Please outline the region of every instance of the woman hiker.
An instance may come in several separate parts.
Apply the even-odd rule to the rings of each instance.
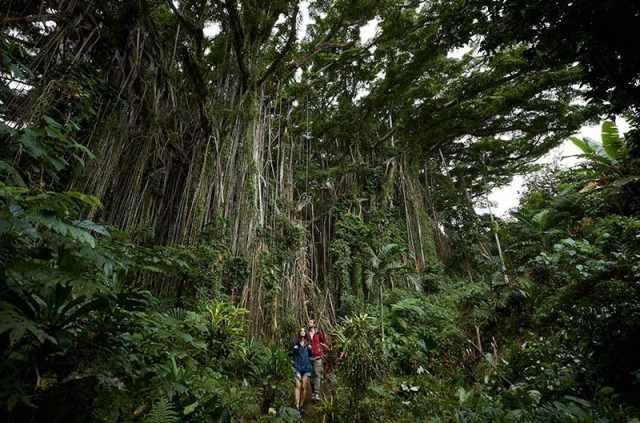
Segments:
[[[306,387],[307,381],[311,373],[311,366],[310,357],[312,354],[312,349],[311,345],[307,340],[307,333],[305,328],[300,328],[297,340],[290,345],[289,354],[293,356],[293,363],[296,387],[295,388],[295,395],[296,407],[302,414],[304,411],[304,403],[306,392]]]

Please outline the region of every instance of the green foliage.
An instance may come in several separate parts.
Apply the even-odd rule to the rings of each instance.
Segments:
[[[95,409],[112,409],[114,404],[103,400],[113,394],[120,405],[120,418],[126,415],[128,407],[144,409],[154,399],[170,399],[172,409],[180,411],[192,421],[207,421],[212,416],[221,417],[229,413],[228,408],[235,408],[246,400],[247,392],[237,387],[238,383],[221,373],[225,369],[220,364],[218,341],[214,336],[224,319],[231,320],[235,318],[233,307],[217,307],[219,311],[218,325],[212,323],[208,308],[216,308],[216,304],[199,310],[189,311],[181,309],[172,309],[164,312],[151,310],[130,315],[125,322],[127,330],[111,340],[110,354],[103,357],[106,367],[99,376],[104,379]],[[242,350],[234,352],[242,359]]]
[[[328,393],[322,394],[320,402],[320,409],[323,415],[323,423],[338,423],[343,422],[347,414],[347,404],[343,402],[332,392]]]
[[[295,334],[300,329],[300,325],[298,319],[291,315],[286,314],[280,319],[278,330],[277,345],[287,346],[291,341],[291,334]]]
[[[368,246],[369,257],[369,266],[365,272],[365,285],[369,294],[374,291],[377,286],[379,295],[381,335],[384,342],[384,314],[383,291],[388,282],[393,288],[393,279],[396,278],[396,283],[401,282],[397,279],[406,279],[407,282],[412,281],[416,290],[421,289],[418,281],[411,269],[398,257],[400,254],[405,253],[404,249],[395,244],[386,244],[381,247],[377,253],[372,248]]]
[[[420,288],[419,280],[412,271],[411,267],[402,261],[401,255],[406,254],[406,250],[402,247],[396,244],[384,244],[378,251],[374,251],[371,247],[366,248],[369,254],[369,266],[365,273],[365,284],[369,292],[373,291],[376,286],[383,287],[390,283],[396,278],[396,283],[400,283],[405,278],[407,285],[419,292]]]
[[[267,413],[268,409],[272,407],[276,408],[283,403],[283,398],[291,389],[291,361],[286,352],[275,345],[271,345],[269,348],[263,347],[253,352],[252,361],[247,363],[250,368],[250,377],[252,381],[258,388],[261,393],[260,409],[263,413]]]
[[[426,366],[429,360],[429,352],[435,348],[437,340],[442,333],[437,333],[440,325],[433,313],[436,305],[427,305],[424,298],[417,298],[407,291],[403,297],[396,292],[387,300],[391,305],[386,316],[389,323],[387,331],[386,353],[387,359],[391,361],[393,367],[397,367],[402,372],[412,372],[421,366]]]
[[[70,133],[74,130],[73,124],[69,123],[65,126],[57,122],[52,118],[44,115],[44,128],[27,128],[12,134],[16,137],[19,138],[23,149],[33,161],[32,172],[38,172],[39,167],[43,168],[53,180],[57,180],[57,174],[69,166],[69,160],[73,160],[84,167],[84,159],[80,156],[85,155],[92,159],[96,157],[85,147],[70,137]]]
[[[302,420],[301,415],[295,408],[289,407],[283,405],[279,408],[278,415],[273,421],[277,423],[291,423],[298,422]]]
[[[546,397],[559,394],[574,393],[579,387],[580,375],[586,372],[586,352],[579,346],[566,343],[567,331],[543,336],[531,332],[520,345],[514,345],[505,359],[509,364],[506,377],[511,380],[520,380],[522,387],[539,390]]]
[[[349,393],[349,403],[357,408],[358,404],[363,398],[369,385],[380,378],[383,370],[383,366],[381,345],[375,341],[373,319],[366,314],[361,314],[345,317],[336,329],[334,340],[334,346],[340,354],[339,371]],[[357,416],[358,410],[352,410]]]
[[[244,322],[244,317],[249,311],[225,302],[216,302],[206,307],[210,317],[209,325],[211,348],[214,356],[219,358],[227,356],[231,353],[240,351],[244,351],[244,337],[245,333]]]
[[[602,140],[598,141],[589,138],[581,139],[572,136],[570,140],[584,152],[583,157],[588,160],[587,178],[593,178],[578,192],[587,193],[597,189],[604,189],[606,198],[617,206],[616,212],[620,214],[627,214],[637,212],[639,207],[636,201],[640,178],[640,164],[634,154],[631,153],[634,145],[632,141],[623,137],[618,131],[616,124],[611,121],[605,121],[602,125]]]
[[[33,379],[34,373],[44,375],[48,378],[55,374],[54,380],[64,380],[78,370],[66,364],[68,359],[87,350],[90,340],[105,335],[109,328],[102,322],[127,310],[137,310],[146,305],[149,298],[145,293],[124,288],[119,283],[120,267],[98,242],[96,237],[110,235],[102,226],[79,218],[81,213],[102,206],[97,198],[73,192],[60,193],[52,192],[35,193],[24,188],[2,185],[0,200],[0,260],[1,264],[0,301],[3,306],[0,325],[3,365],[1,370],[3,382],[2,409],[12,410],[34,402],[34,388],[40,388],[40,378]]]
[[[178,414],[172,409],[171,405],[167,399],[163,398],[155,403],[150,411],[143,421],[145,423],[173,423],[178,421]]]
[[[2,409],[16,420],[53,413],[69,421],[83,421],[91,414],[112,421],[131,420],[131,409],[143,409],[156,402],[144,419],[151,421],[176,421],[178,409],[195,421],[206,421],[211,415],[228,416],[227,406],[236,407],[247,395],[225,376],[210,369],[210,362],[243,355],[245,341],[244,318],[246,311],[224,302],[214,302],[191,310],[175,309],[161,312],[148,292],[127,288],[128,272],[143,270],[169,273],[172,268],[185,269],[189,266],[170,250],[136,247],[121,242],[119,233],[113,239],[103,226],[78,218],[81,213],[102,206],[96,198],[77,193],[32,192],[20,187],[2,186],[2,210],[2,268],[0,338],[2,342]],[[55,401],[62,390],[70,398],[92,385],[88,399],[71,411]]]
[[[26,65],[27,53],[20,43],[16,40],[9,38],[3,33],[0,37],[0,70],[9,74],[16,79],[22,79],[31,73],[31,69]],[[5,90],[8,88],[3,81],[2,89]]]
[[[637,36],[638,5],[625,3],[602,3],[590,0],[583,0],[579,2],[560,2],[550,5],[545,2],[516,2],[498,1],[489,5],[481,0],[469,3],[454,0],[440,2],[450,15],[456,16],[455,24],[446,29],[448,33],[470,37],[474,35],[482,38],[480,45],[483,52],[490,55],[498,54],[505,45],[526,45],[526,57],[539,61],[552,68],[572,66],[579,66],[582,70],[581,80],[590,87],[587,97],[591,100],[608,100],[607,113],[618,113],[625,110],[637,110],[637,99],[634,94],[633,82],[640,69],[640,63],[623,40]],[[539,22],[549,22],[542,29]]]
[[[470,388],[443,385],[427,373],[423,372],[416,376],[412,382],[404,382],[398,381],[397,398],[388,405],[394,412],[394,419],[398,421],[422,419],[432,422],[454,421],[459,422],[510,422],[517,421],[530,423],[555,422],[570,422],[583,421],[604,423],[611,421],[601,417],[590,402],[574,396],[566,396],[554,401],[545,401],[544,396],[536,390],[529,390],[519,385],[513,385],[499,393],[492,392],[486,385],[478,384]]]
[[[281,233],[279,241],[283,244],[294,250],[303,246],[307,238],[307,231],[302,225],[291,220],[280,214],[276,218],[276,222],[278,226],[278,232]]]
[[[365,288],[362,285],[362,269],[361,264],[363,260],[363,254],[366,248],[366,240],[369,236],[369,232],[360,215],[347,212],[338,216],[335,225],[336,234],[330,246],[330,250],[334,258],[335,268],[334,275],[341,284],[340,289],[344,292],[351,292],[357,295]],[[340,207],[342,203],[338,203],[334,208]],[[349,198],[345,198],[342,202],[347,202]]]
[[[522,300],[513,297],[510,318],[522,325],[518,340],[507,350],[505,372],[509,380],[518,380],[529,389],[537,389],[546,397],[569,395],[591,398],[601,385],[628,392],[635,383],[634,369],[640,365],[631,353],[631,340],[640,328],[636,288],[637,280],[638,222],[636,217],[626,215],[635,207],[632,202],[621,198],[621,190],[633,191],[633,185],[615,185],[610,182],[621,176],[620,169],[631,169],[624,142],[611,121],[603,124],[603,142],[575,139],[589,160],[583,164],[580,172],[559,172],[552,175],[544,185],[538,185],[525,198],[519,211],[513,215],[518,220],[508,225],[509,243],[506,253],[516,259],[517,269],[526,276],[520,280]],[[585,414],[565,405],[556,405],[556,411],[570,413],[587,421],[596,420],[590,410]],[[589,407],[620,418],[606,400],[596,400]],[[620,414],[634,414],[628,410]]]

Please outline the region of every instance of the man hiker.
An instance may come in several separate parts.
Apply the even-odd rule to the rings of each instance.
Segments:
[[[313,354],[311,358],[312,370],[311,382],[312,392],[311,398],[315,401],[320,399],[321,380],[323,372],[323,359],[322,354],[329,350],[326,345],[324,334],[316,328],[316,324],[315,319],[309,319],[308,324],[309,328],[307,332],[307,337],[311,345]]]

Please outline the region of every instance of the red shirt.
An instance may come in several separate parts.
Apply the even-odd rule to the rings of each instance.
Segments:
[[[315,331],[313,337],[310,336],[310,332],[307,336],[311,344],[313,353],[313,357],[321,357],[322,353],[328,351],[323,333],[320,331]]]

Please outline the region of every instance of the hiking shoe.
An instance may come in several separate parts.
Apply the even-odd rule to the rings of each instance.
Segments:
[[[300,414],[304,414],[305,410],[305,407],[304,406],[300,406],[299,409]]]
[[[312,393],[311,399],[314,400],[320,400],[320,395],[318,393],[314,393],[313,395]]]

